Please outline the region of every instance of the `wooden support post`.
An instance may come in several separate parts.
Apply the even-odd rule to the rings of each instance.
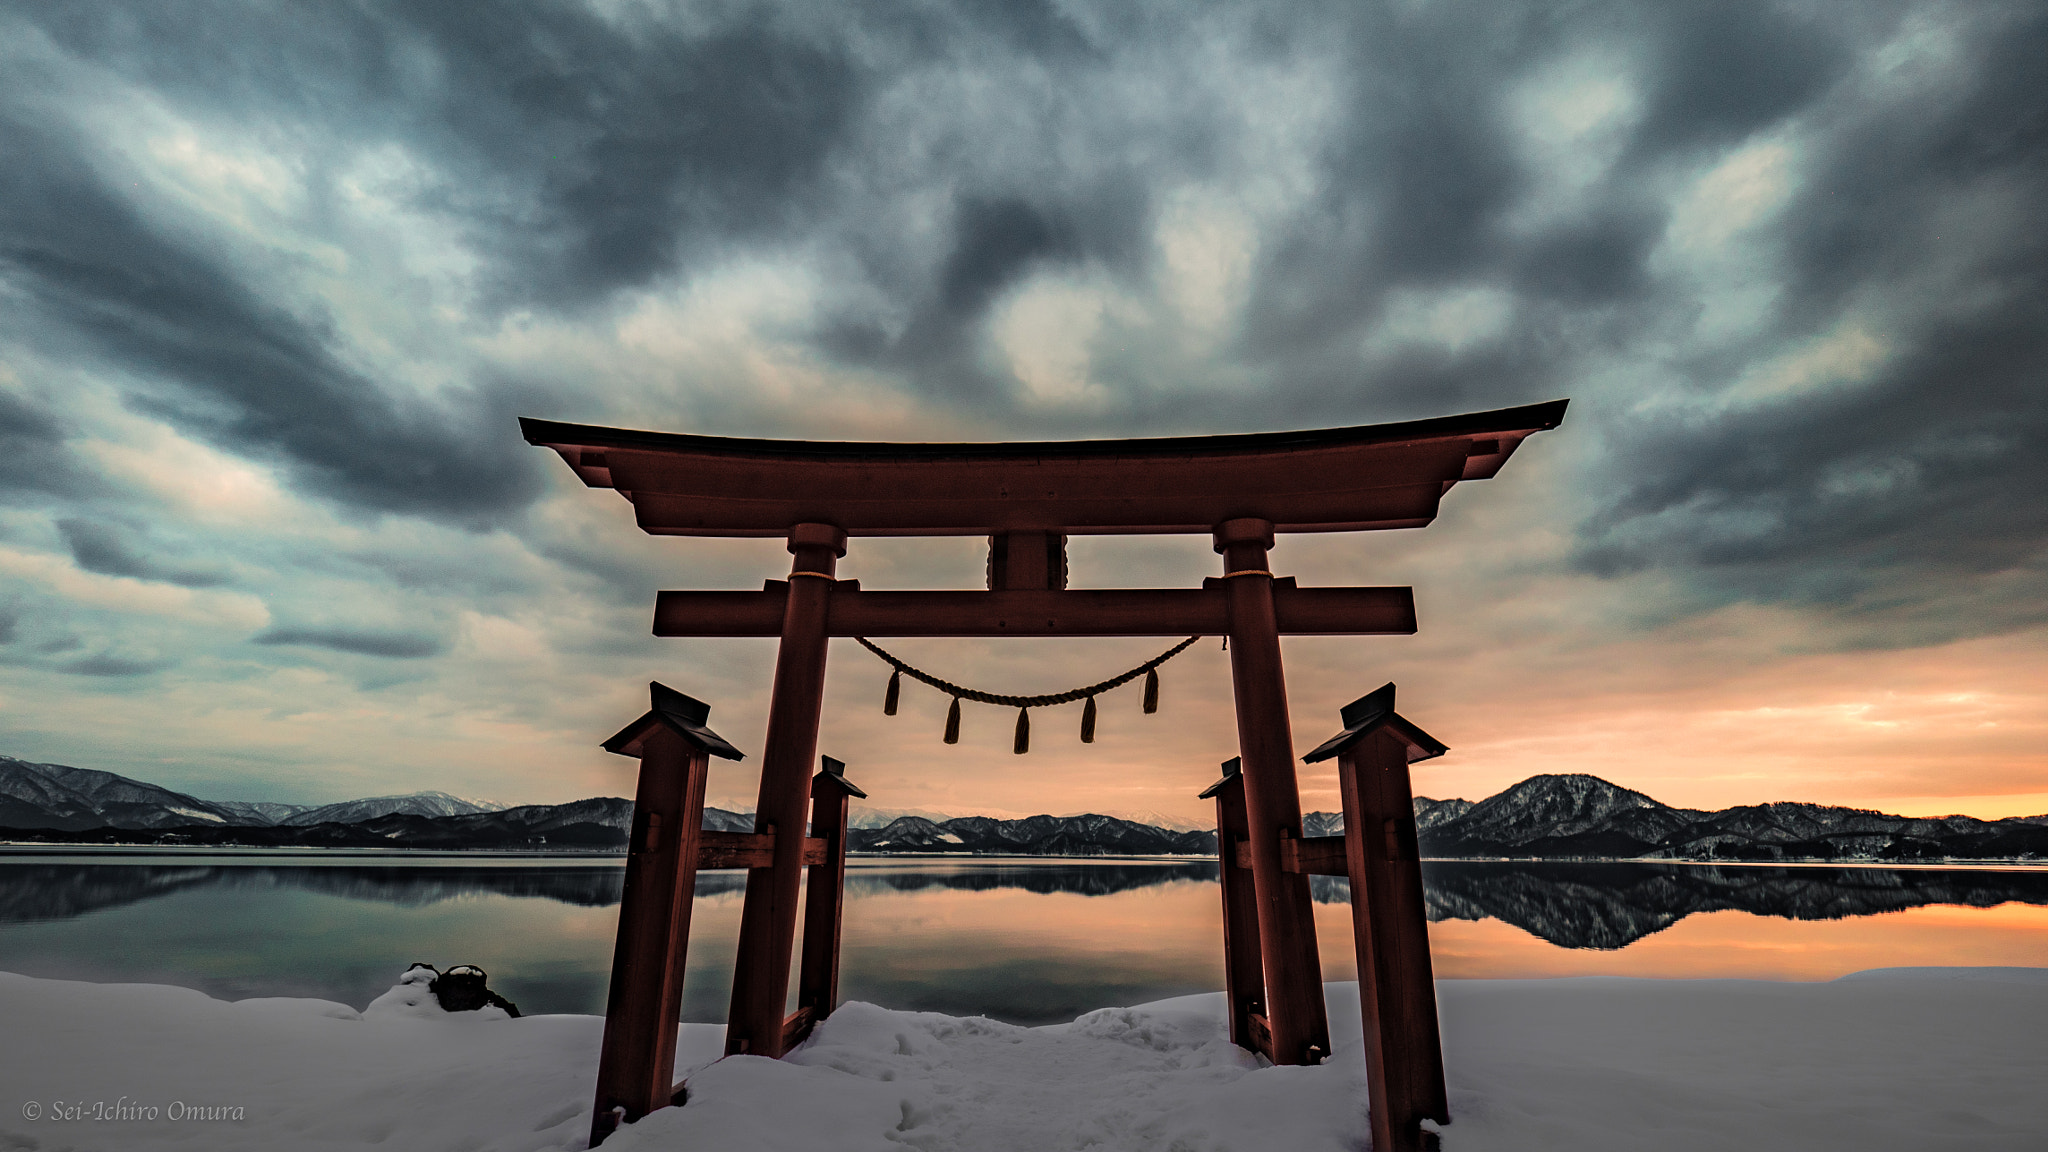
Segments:
[[[811,836],[824,841],[823,860],[810,866],[806,883],[803,947],[799,973],[798,1012],[800,1027],[793,1032],[785,1027],[785,1048],[801,1041],[816,1024],[827,1018],[837,1006],[849,800],[867,795],[844,778],[844,764],[830,757],[821,757],[821,769],[812,782]]]
[[[1224,777],[1200,796],[1216,800],[1219,872],[1222,901],[1226,993],[1231,1041],[1240,1047],[1271,1057],[1271,1038],[1264,1030],[1265,996],[1254,880],[1248,862],[1240,862],[1238,849],[1246,844],[1248,828],[1239,758],[1224,763]]]
[[[1275,1064],[1314,1064],[1330,1053],[1330,1045],[1308,877],[1284,871],[1280,840],[1302,836],[1302,822],[1268,554],[1274,540],[1271,522],[1248,518],[1225,521],[1214,530],[1214,546],[1224,557],[1224,582],[1228,600],[1232,674],[1261,952],[1265,965],[1266,1013]]]
[[[621,1124],[669,1104],[707,774],[708,754],[666,728],[655,728],[641,741],[641,761],[600,1058],[590,1143],[593,1148]]]
[[[785,1006],[803,875],[804,829],[810,767],[815,758],[828,650],[828,619],[837,559],[845,553],[846,534],[831,525],[805,523],[791,529],[788,547],[794,558],[773,685],[756,812],[756,832],[777,832],[775,859],[770,867],[749,869],[728,1021],[726,1052],[779,1057],[784,1050]]]
[[[1418,1152],[1423,1147],[1420,1120],[1449,1121],[1440,1037],[1420,873],[1407,744],[1390,728],[1381,726],[1339,754],[1353,923],[1358,957],[1359,990],[1374,1148],[1397,1152]]]

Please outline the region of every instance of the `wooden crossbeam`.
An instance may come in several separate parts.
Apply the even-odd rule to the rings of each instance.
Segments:
[[[806,1038],[817,1022],[815,1010],[809,1006],[803,1006],[789,1014],[784,1020],[782,1032],[782,1049],[785,1053]]]
[[[1286,838],[1281,841],[1282,866],[1285,871],[1311,875],[1347,876],[1346,838],[1342,835],[1324,837]],[[1234,856],[1240,868],[1250,868],[1250,850],[1247,842],[1237,841]]]
[[[1254,1012],[1248,1015],[1250,1048],[1271,1060],[1273,1055],[1273,1047],[1270,1026],[1267,1016]]]
[[[697,866],[700,870],[768,867],[772,864],[776,837],[774,833],[751,833],[704,831],[700,833]],[[826,863],[827,843],[823,838],[809,837],[805,841],[804,864],[809,865]]]
[[[1228,609],[1223,581],[1211,578],[1199,589],[979,591],[860,591],[857,581],[838,581],[832,589],[826,631],[833,637],[1148,636],[1222,635],[1229,631]],[[1417,631],[1413,595],[1409,587],[1297,588],[1292,578],[1273,580],[1273,605],[1279,633],[1286,635],[1408,635]],[[665,637],[776,636],[781,633],[788,593],[787,581],[768,581],[763,591],[659,591],[652,634]]]

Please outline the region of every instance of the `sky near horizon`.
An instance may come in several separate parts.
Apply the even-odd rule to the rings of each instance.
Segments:
[[[1413,584],[1418,635],[1285,642],[1297,752],[1333,733],[1341,704],[1392,679],[1404,713],[1453,749],[1416,773],[1419,793],[1478,798],[1536,772],[1587,771],[1685,807],[1789,799],[1987,817],[2048,812],[2048,8],[2028,3],[1113,3],[735,4],[221,3],[0,4],[0,754],[115,771],[212,798],[317,802],[429,788],[516,804],[631,793],[633,765],[595,745],[645,708],[650,678],[712,702],[712,727],[758,754],[774,642],[651,638],[658,588],[753,588],[789,567],[780,542],[648,538],[615,492],[589,490],[517,431],[516,416],[717,435],[920,441],[1165,436],[1372,424],[1571,397],[1565,426],[1530,439],[1495,480],[1458,485],[1428,529],[1281,539],[1272,564],[1306,584]],[[1007,814],[1101,810],[1204,816],[1196,794],[1235,751],[1226,654],[1205,640],[1164,668],[1161,712],[1141,715],[1136,685],[1104,697],[1097,742],[1078,744],[1079,707],[1034,711],[1032,753],[1010,755],[1011,712],[967,704],[962,742],[941,744],[945,696],[907,683],[901,716],[880,715],[887,669],[850,640],[834,642],[821,742],[882,807]],[[1053,692],[1117,674],[1171,640],[912,640],[887,645],[936,675],[997,693]],[[1074,586],[1188,586],[1220,570],[1206,538],[1076,538]],[[977,587],[982,540],[856,540],[839,571],[869,588]],[[713,772],[712,803],[751,808],[755,758]],[[1303,767],[1305,807],[1338,806],[1330,773]]]

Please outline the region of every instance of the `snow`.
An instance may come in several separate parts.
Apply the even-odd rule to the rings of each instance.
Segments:
[[[1444,1129],[1444,1152],[1769,1149],[1887,1151],[2036,1149],[2048,1122],[2043,1035],[2048,1026],[2048,969],[1890,969],[1820,983],[1585,979],[1440,983],[1453,1122]],[[186,989],[154,985],[101,985],[0,974],[0,1087],[0,1148],[217,1150],[381,1148],[489,1152],[581,1148],[588,1127],[600,1018],[441,1012],[417,969],[363,1010],[323,1000],[273,998],[226,1003]],[[786,1061],[718,1056],[722,1028],[684,1025],[676,1068],[690,1079],[690,1104],[652,1114],[606,1141],[609,1152],[686,1148],[999,1152],[1078,1149],[1183,1152],[1358,1150],[1366,1145],[1355,984],[1326,986],[1337,1053],[1321,1068],[1268,1067],[1224,1040],[1219,993],[1091,1012],[1070,1024],[1041,1029],[847,1003]],[[244,1118],[170,1120],[178,1111]]]

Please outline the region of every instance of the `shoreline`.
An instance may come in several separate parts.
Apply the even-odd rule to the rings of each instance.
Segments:
[[[91,857],[99,860],[156,857],[189,860],[199,858],[308,860],[553,862],[590,867],[624,867],[625,852],[496,848],[452,849],[251,845],[71,844],[0,840],[0,859]],[[1423,864],[1611,864],[1733,868],[1797,868],[1824,869],[2024,871],[2048,870],[2048,860],[1948,858],[1930,861],[1836,860],[1743,860],[1613,857],[1424,857]],[[1206,863],[1218,859],[1208,855],[1069,855],[956,852],[848,853],[849,866],[859,861],[908,861],[912,860],[1038,862],[1067,864],[1095,862]]]

